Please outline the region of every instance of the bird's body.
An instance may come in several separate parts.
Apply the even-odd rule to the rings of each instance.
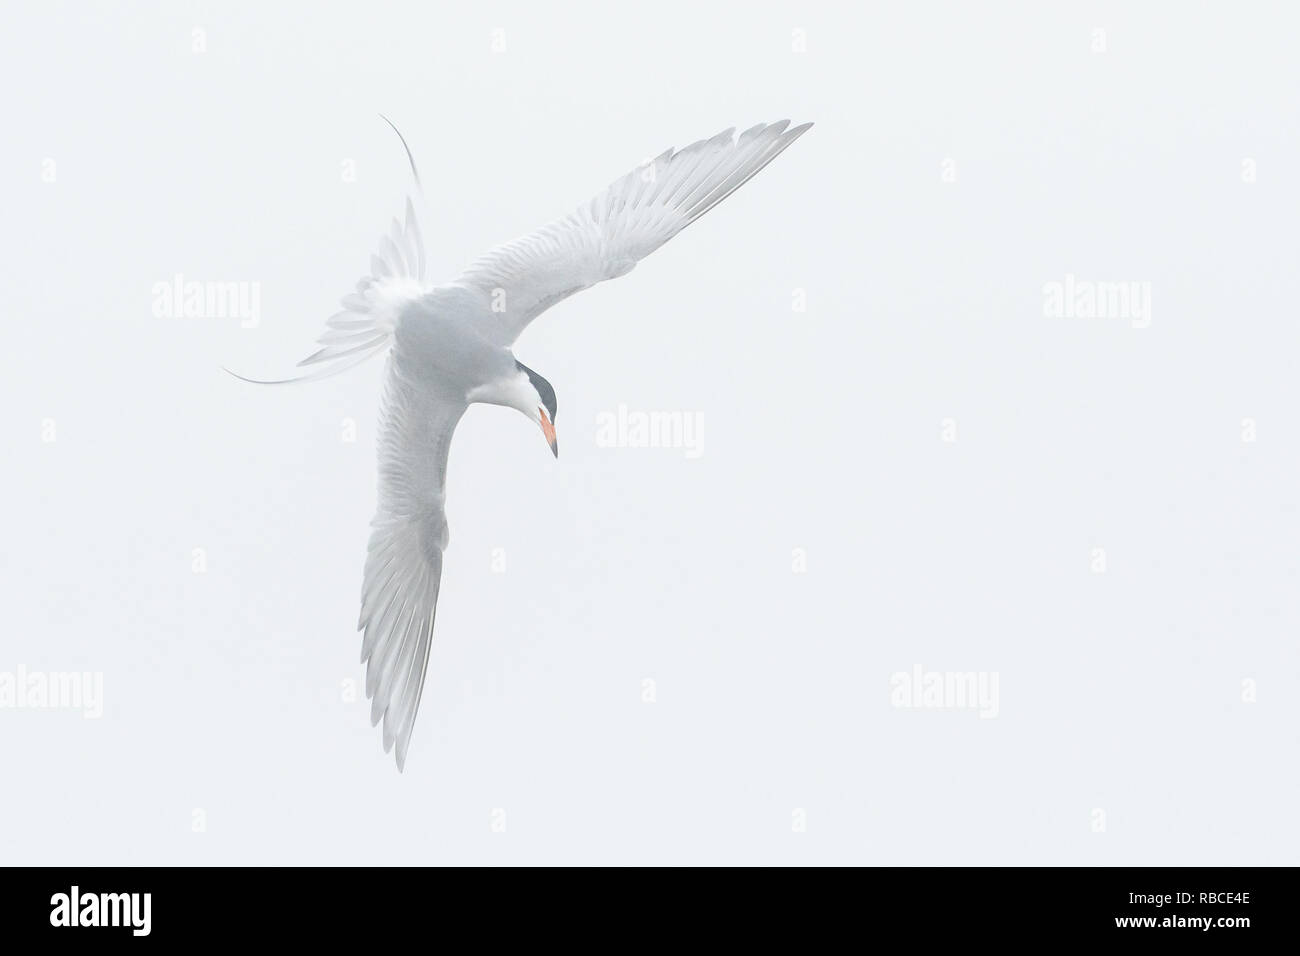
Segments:
[[[449,396],[458,395],[468,403],[474,390],[489,382],[503,378],[514,371],[515,360],[509,348],[486,338],[481,334],[489,317],[457,286],[433,289],[407,306],[397,326],[393,344],[393,355],[418,370],[424,387],[438,390]]]
[[[812,125],[791,128],[784,122],[753,127],[734,140],[731,130],[677,151],[670,150],[621,178],[571,214],[487,253],[454,282],[433,286],[425,280],[425,254],[412,203],[408,198],[404,221],[395,219],[371,262],[371,271],[342,302],[344,310],[330,319],[319,350],[301,364],[322,367],[294,381],[326,377],[380,353],[388,352],[379,437],[379,493],[365,567],[359,623],[373,723],[383,719],[385,751],[395,746],[399,769],[404,766],[426,672],[448,531],[444,505],[448,455],[454,429],[471,403],[482,402],[515,408],[538,424],[556,455],[556,398],[550,383],[516,359],[511,348],[518,335],[541,312],[578,291],[619,276],[738,188]]]

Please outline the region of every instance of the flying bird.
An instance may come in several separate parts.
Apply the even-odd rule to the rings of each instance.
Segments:
[[[539,314],[575,293],[630,272],[633,267],[748,181],[813,125],[782,122],[757,125],[735,137],[733,128],[678,150],[670,149],[625,175],[571,213],[486,253],[454,281],[439,285],[427,282],[425,252],[411,196],[370,259],[370,271],[341,302],[343,309],[328,320],[317,351],[298,364],[317,367],[298,377],[271,382],[237,377],[258,384],[281,384],[328,377],[384,352],[387,358],[378,443],[379,489],[364,571],[359,621],[372,725],[382,720],[385,753],[395,748],[398,770],[404,768],[426,674],[448,532],[444,506],[448,456],[453,431],[472,402],[513,407],[536,424],[557,458],[556,393],[548,380],[516,359],[511,345]],[[417,190],[421,182],[411,151],[395,125],[384,117],[402,141]]]

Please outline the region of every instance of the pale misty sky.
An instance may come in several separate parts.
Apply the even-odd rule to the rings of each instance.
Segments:
[[[0,859],[21,864],[435,863],[1296,864],[1300,475],[1294,287],[1300,144],[1294,10],[1286,5],[681,3],[629,7],[600,4],[86,4],[14,6],[0,42],[8,146],[0,154],[9,321],[2,355],[7,627],[0,641],[0,747],[6,769]],[[564,213],[646,158],[725,129],[785,118],[817,125],[749,184],[635,270],[557,306],[526,331],[515,352],[558,391],[559,460],[521,415],[474,407],[454,437],[446,498],[451,533],[428,680],[406,772],[398,775],[368,720],[355,624],[374,488],[380,362],[304,387],[259,390],[223,374],[287,375],[360,276],[409,185],[405,157],[380,111],[403,128],[425,180],[421,220],[433,276],[448,280],[480,253]],[[258,321],[156,308],[155,287],[181,281],[240,283]],[[3,695],[19,674],[89,673],[98,717]],[[637,447],[634,416],[678,415],[677,447]]]

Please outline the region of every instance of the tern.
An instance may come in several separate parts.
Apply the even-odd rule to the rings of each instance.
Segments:
[[[435,285],[426,280],[425,251],[411,196],[370,259],[370,271],[341,302],[343,309],[328,320],[317,350],[298,365],[320,367],[290,380],[264,381],[235,376],[256,384],[284,384],[328,377],[382,353],[387,355],[378,444],[378,499],[365,561],[359,621],[372,726],[382,720],[385,753],[395,748],[398,771],[404,769],[427,670],[448,530],[444,506],[449,447],[458,422],[473,402],[515,408],[539,427],[552,452],[558,457],[556,393],[550,382],[516,358],[511,346],[538,315],[561,301],[604,280],[620,277],[748,181],[813,125],[781,122],[756,125],[736,136],[734,128],[677,150],[671,148],[623,176],[571,213],[486,253],[453,282]],[[383,116],[402,141],[417,192],[421,181],[411,151],[396,126]]]

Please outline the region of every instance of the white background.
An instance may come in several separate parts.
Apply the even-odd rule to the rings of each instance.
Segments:
[[[1300,80],[1292,5],[1162,4],[217,4],[10,4],[0,38],[5,339],[2,356],[4,615],[0,670],[102,671],[105,713],[0,709],[0,861],[19,863],[1297,863],[1298,574],[1297,237]],[[534,425],[501,408],[473,408],[456,432],[449,477],[450,544],[428,681],[406,772],[399,775],[345,684],[362,679],[355,622],[375,479],[374,433],[381,363],[308,387],[256,389],[221,373],[287,374],[359,276],[409,183],[404,156],[379,111],[403,127],[425,179],[424,232],[435,277],[447,280],[479,253],[563,213],[645,158],[727,128],[788,117],[818,125],[740,192],[627,276],[565,302],[528,329],[516,353],[557,387],[561,459],[553,461]],[[261,283],[261,324],[154,317],[151,288],[174,276]],[[999,674],[999,715],[891,707],[890,674],[922,668]],[[1152,324],[1045,317],[1043,287],[1065,278],[1150,282]],[[596,416],[619,406],[701,414],[705,452],[596,446]]]

